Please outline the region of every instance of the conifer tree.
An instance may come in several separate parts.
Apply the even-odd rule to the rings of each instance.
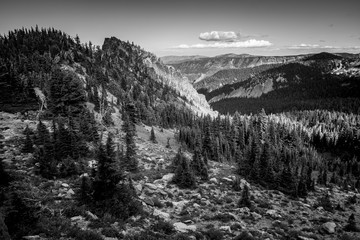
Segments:
[[[23,148],[22,147],[22,152],[27,153],[32,153],[34,150],[33,146],[33,142],[30,135],[30,131],[25,130],[26,134],[26,136]],[[27,128],[28,130],[28,125]]]
[[[249,191],[249,187],[246,185],[245,184],[243,191],[242,190],[242,195],[238,203],[238,206],[239,208],[246,207],[250,208],[251,206],[250,195]]]
[[[152,143],[157,143],[156,137],[155,134],[153,126],[151,129],[150,136],[150,141],[154,142]]]
[[[183,154],[179,148],[178,154],[175,156],[174,163],[176,168],[175,173],[173,180],[173,182],[177,184],[179,187],[186,188],[192,188],[196,187],[196,179],[194,174],[191,168],[188,160]]]
[[[171,147],[170,143],[170,139],[168,136],[167,141],[166,148],[170,149]]]

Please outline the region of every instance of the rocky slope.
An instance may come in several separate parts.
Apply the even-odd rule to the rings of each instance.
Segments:
[[[0,112],[0,129],[2,129],[2,145],[1,156],[12,174],[17,174],[18,179],[27,179],[27,190],[32,193],[29,200],[37,204],[54,219],[60,214],[63,220],[62,227],[68,224],[84,231],[90,231],[98,233],[106,240],[124,239],[139,239],[130,237],[145,231],[145,235],[157,233],[158,239],[171,239],[176,236],[180,239],[298,239],[303,240],[360,239],[359,227],[354,228],[348,233],[347,221],[350,215],[354,214],[356,220],[360,220],[359,193],[341,190],[337,187],[326,188],[319,187],[306,198],[293,199],[277,191],[266,190],[255,184],[249,183],[243,179],[237,180],[235,172],[236,166],[224,163],[210,162],[210,179],[207,183],[199,181],[196,189],[180,189],[170,182],[173,175],[169,167],[171,160],[176,154],[177,143],[174,139],[174,131],[169,129],[162,132],[156,128],[157,144],[148,141],[150,128],[143,125],[137,125],[138,136],[136,142],[141,174],[133,177],[133,183],[146,214],[132,217],[125,223],[109,218],[107,223],[99,223],[98,217],[90,212],[75,211],[73,206],[77,190],[79,186],[77,177],[73,178],[53,180],[41,179],[34,174],[31,162],[32,154],[22,154],[20,150],[23,137],[22,132],[27,125],[34,129],[37,122],[19,115]],[[245,185],[249,186],[251,198],[251,207],[238,207],[238,203]],[[324,209],[323,205],[319,203],[319,199],[329,192],[331,203],[336,208],[330,212]],[[37,235],[27,236],[24,239],[52,239],[43,232]],[[119,125],[106,129],[105,134],[119,130]],[[167,137],[171,139],[171,149],[165,147]],[[70,239],[63,235],[61,239]],[[182,234],[183,238],[178,237]]]

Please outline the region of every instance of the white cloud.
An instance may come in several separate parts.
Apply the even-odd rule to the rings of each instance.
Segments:
[[[183,44],[180,45],[173,48],[188,49],[195,49],[214,48],[252,48],[267,47],[273,45],[269,41],[261,40],[250,39],[250,40],[239,42],[217,42],[209,44],[195,44],[191,45]]]
[[[303,44],[288,46],[287,49],[326,49],[338,49],[349,50],[354,49],[352,50],[359,49],[360,49],[360,46],[350,46],[346,47],[332,46],[326,46],[315,44],[309,44],[301,43]]]
[[[234,33],[236,32],[231,31],[225,32],[227,31],[210,31],[212,32],[208,32],[200,33],[199,39],[207,41],[235,41],[240,37],[239,34]]]

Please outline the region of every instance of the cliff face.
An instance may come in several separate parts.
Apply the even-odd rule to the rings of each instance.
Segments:
[[[187,78],[174,68],[175,67],[165,65],[153,54],[134,46],[131,49],[131,53],[122,45],[126,45],[122,41],[115,38],[106,38],[102,48],[106,56],[110,56],[115,61],[121,61],[130,55],[134,60],[134,64],[128,62],[127,64],[130,68],[129,71],[134,72],[131,68],[137,69],[142,68],[141,72],[146,72],[150,77],[152,79],[169,87],[175,91],[180,96],[176,99],[180,102],[184,101],[185,104],[195,112],[201,114],[205,114],[216,115],[216,113],[211,110],[210,106],[206,100],[204,95],[199,94],[194,88]]]
[[[190,104],[187,105],[196,112],[200,114],[205,114],[216,115],[215,111],[212,111],[204,95],[198,93],[190,82],[187,77],[184,76],[172,66],[167,66],[163,64],[157,59],[150,56],[144,59],[144,63],[148,66],[149,72],[153,78],[169,86],[177,91],[179,95],[185,97]]]

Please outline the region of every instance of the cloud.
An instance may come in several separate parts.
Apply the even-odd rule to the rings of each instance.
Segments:
[[[209,44],[195,44],[191,45],[183,44],[180,45],[173,48],[188,49],[196,49],[215,48],[254,48],[267,47],[272,45],[273,44],[268,41],[264,40],[259,40],[251,39],[246,41],[230,42],[217,42]]]
[[[303,44],[295,45],[294,45],[286,47],[286,49],[292,49],[296,50],[301,49],[307,50],[305,49],[325,49],[323,50],[330,49],[347,50],[355,50],[360,49],[360,46],[349,46],[345,47],[335,46],[326,46],[315,44],[307,44],[301,43]]]
[[[209,41],[228,42],[236,42],[247,39],[254,38],[265,38],[269,36],[265,34],[261,35],[247,35],[232,31],[212,31],[210,32],[206,32],[200,33],[199,38],[200,40]]]
[[[207,41],[235,41],[240,37],[239,34],[236,33],[232,31],[224,32],[226,31],[210,31],[212,32],[208,32],[200,33],[199,38],[199,39]]]
[[[327,42],[324,40],[319,40],[319,42]]]

